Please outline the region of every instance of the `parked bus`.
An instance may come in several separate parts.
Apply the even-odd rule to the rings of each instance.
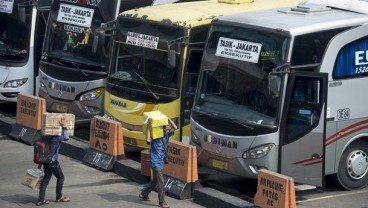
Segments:
[[[197,146],[198,164],[248,178],[256,178],[258,170],[266,169],[294,177],[295,182],[323,186],[325,175],[331,175],[344,189],[356,189],[366,187],[368,180],[368,134],[367,127],[368,107],[364,104],[368,101],[365,92],[368,81],[367,75],[368,27],[368,1],[354,0],[342,3],[335,0],[312,0],[299,6],[251,13],[244,13],[220,17],[213,21],[203,56],[195,101],[192,111],[191,120],[192,135],[191,143]]]
[[[107,75],[107,71],[106,73],[108,44],[104,45],[101,50],[95,51],[92,46],[95,39],[96,30],[103,24],[115,20],[119,12],[143,6],[151,5],[154,0],[100,0],[96,1],[58,0],[54,0],[51,7],[50,22],[49,20],[42,56],[40,63],[40,84],[39,95],[46,99],[46,107],[48,111],[73,113],[78,117],[87,120],[94,116],[103,114],[103,96]],[[155,2],[159,3],[161,1],[157,0]]]
[[[37,1],[21,0],[10,0],[6,1],[0,1],[0,102],[16,102],[17,96],[20,92],[31,95],[36,95],[36,77],[38,73],[38,67],[41,54],[44,35],[46,28],[47,20],[50,8],[51,0],[41,0]]]
[[[112,59],[106,86],[105,101],[104,107],[106,116],[122,123],[124,142],[127,145],[143,148],[147,146],[142,130],[143,118],[143,113],[155,110],[159,110],[173,120],[179,128],[174,134],[173,139],[189,143],[190,130],[189,126],[190,116],[201,58],[210,23],[214,17],[242,11],[250,11],[292,5],[296,5],[301,1],[268,0],[213,0],[208,1],[180,3],[180,5],[163,5],[148,7],[127,11],[119,15],[117,19],[117,26],[112,55],[109,55]]]

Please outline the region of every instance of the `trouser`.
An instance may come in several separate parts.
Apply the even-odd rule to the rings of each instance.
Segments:
[[[165,202],[164,197],[165,196],[164,181],[162,170],[163,169],[157,168],[152,168],[153,172],[153,178],[147,187],[147,188],[144,189],[141,194],[144,196],[148,196],[150,192],[157,188],[158,198],[160,204],[164,202]]]
[[[56,190],[56,199],[60,199],[62,196],[62,190],[64,182],[64,175],[58,161],[52,161],[51,163],[47,164],[44,165],[44,177],[42,182],[40,186],[39,199],[41,201],[43,201],[45,198],[45,192],[50,180],[53,174],[57,179]]]

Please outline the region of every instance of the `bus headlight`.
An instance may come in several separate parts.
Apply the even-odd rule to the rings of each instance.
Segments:
[[[96,89],[89,91],[81,95],[79,100],[82,101],[88,101],[97,99],[102,93],[103,95],[104,89],[105,88],[96,88]]]
[[[201,146],[201,142],[199,138],[195,135],[193,131],[191,133],[191,138],[190,138],[192,143],[199,146],[200,148]]]
[[[40,90],[41,90],[46,93],[47,93],[47,89],[45,84],[42,82],[40,82]]]
[[[9,81],[5,83],[4,88],[17,88],[21,86],[27,82],[28,78],[23,78],[25,79],[13,80]]]
[[[271,150],[271,149],[275,147],[276,145],[272,143],[268,144],[267,144],[253,148],[244,152],[243,154],[243,158],[248,159],[254,159],[263,157],[268,154]]]

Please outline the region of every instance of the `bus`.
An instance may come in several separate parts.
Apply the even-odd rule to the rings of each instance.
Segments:
[[[210,30],[201,65],[197,91],[191,117],[192,138],[190,143],[197,147],[198,164],[218,170],[248,178],[257,178],[258,169],[266,169],[293,177],[296,183],[308,184],[320,187],[324,186],[326,176],[332,177],[343,189],[357,189],[365,187],[368,182],[368,132],[367,127],[368,107],[364,104],[368,101],[365,92],[368,81],[368,2],[359,0],[346,1],[328,0],[310,0],[298,6],[225,16],[215,19]]]
[[[40,83],[39,92],[39,96],[46,99],[46,107],[48,111],[54,112],[73,113],[80,120],[84,120],[89,121],[94,115],[103,115],[103,96],[107,74],[106,70],[108,57],[107,56],[109,45],[105,45],[99,50],[95,50],[92,43],[96,40],[95,35],[96,31],[101,25],[115,20],[119,12],[143,6],[151,5],[154,0],[88,0],[83,1],[77,0],[54,0],[51,6],[51,10],[50,17],[39,68],[39,79]],[[161,1],[157,0],[155,2],[159,3]]]
[[[22,0],[9,0],[7,1],[0,1],[0,102],[16,102],[18,93],[23,93],[31,95],[36,95],[37,82],[35,78],[38,73],[39,62],[42,50],[42,46],[50,8],[51,0],[40,0],[36,1]]]
[[[194,98],[201,57],[211,21],[214,17],[242,11],[250,11],[292,5],[296,5],[301,1],[269,0],[208,0],[210,1],[190,2],[153,6],[127,11],[120,14],[117,19],[114,41],[106,87],[104,108],[106,117],[121,122],[125,144],[133,147],[148,148],[142,131],[143,117],[144,112],[158,110],[173,120],[179,128],[175,133],[172,139],[185,143],[189,143],[190,129],[190,112]]]

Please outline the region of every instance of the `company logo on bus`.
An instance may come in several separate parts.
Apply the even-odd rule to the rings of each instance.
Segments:
[[[62,84],[53,82],[50,82],[49,81],[48,86],[50,89],[54,89],[59,91],[71,93],[75,93],[75,87]]]
[[[95,6],[99,6],[99,3],[102,1],[100,0],[60,0],[60,2],[64,2],[73,3],[83,6],[84,5]]]
[[[238,143],[234,141],[229,141],[225,139],[221,138],[217,138],[210,135],[205,135],[204,138],[204,142],[207,142],[212,144],[217,145],[224,147],[226,147],[232,149],[237,149],[238,145]]]
[[[127,103],[115,100],[111,100],[111,104],[114,105],[124,108],[127,108]]]

